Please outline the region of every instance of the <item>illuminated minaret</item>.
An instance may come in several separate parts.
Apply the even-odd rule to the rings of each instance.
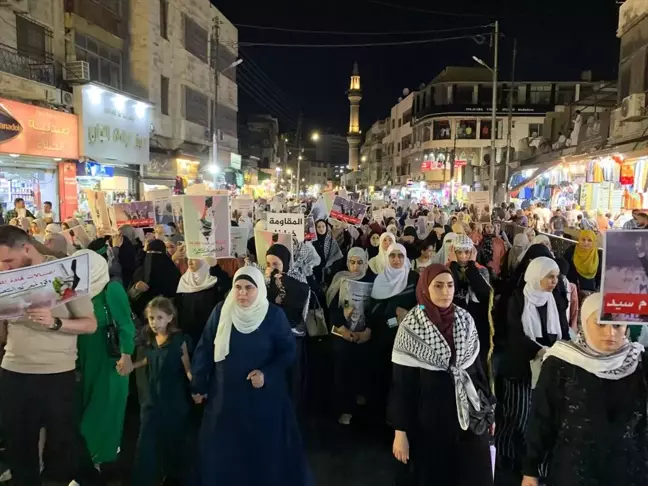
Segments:
[[[361,141],[361,135],[359,123],[359,104],[362,98],[362,94],[359,71],[357,62],[354,62],[353,70],[350,80],[350,87],[347,93],[350,104],[350,122],[347,137],[349,148],[349,155],[348,160],[349,168],[353,171],[358,170],[359,154],[359,148]]]

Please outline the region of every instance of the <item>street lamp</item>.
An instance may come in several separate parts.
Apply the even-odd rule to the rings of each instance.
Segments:
[[[492,68],[482,60],[476,56],[472,56],[474,61],[491,71],[492,75],[491,130],[490,170],[489,177],[489,196],[492,209],[494,205],[495,190],[495,174],[496,152],[495,144],[496,140],[496,120],[497,98],[498,67],[499,35],[499,22],[496,20],[494,27],[495,27],[494,40],[494,62]]]
[[[217,175],[220,171],[220,168],[215,164],[210,164],[207,168],[208,172],[212,174],[214,189],[216,189],[217,183]]]
[[[311,140],[314,142],[316,142],[320,140],[320,136],[318,132],[313,132],[311,136]]]

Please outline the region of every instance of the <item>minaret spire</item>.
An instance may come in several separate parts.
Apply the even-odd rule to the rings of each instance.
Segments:
[[[347,94],[350,104],[350,115],[349,130],[347,134],[347,139],[349,147],[349,153],[348,164],[350,169],[354,171],[358,170],[359,152],[359,148],[361,141],[361,133],[359,123],[359,104],[362,98],[362,94],[358,64],[354,62],[353,68],[350,80],[350,86]]]

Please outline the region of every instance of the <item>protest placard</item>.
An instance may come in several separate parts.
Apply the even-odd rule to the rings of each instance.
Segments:
[[[373,283],[360,282],[348,279],[344,279],[340,286],[340,297],[339,295],[340,304],[344,309],[344,315],[347,321],[349,329],[353,332],[361,332],[365,330],[366,326],[366,320],[365,316],[369,305]]]
[[[267,225],[266,229],[270,232],[291,234],[297,238],[299,242],[304,242],[304,215],[297,213],[267,213]]]
[[[613,230],[605,232],[602,271],[601,292],[603,296],[603,304],[601,309],[600,322],[610,324],[648,324],[648,230]]]
[[[174,222],[173,209],[171,198],[171,189],[162,189],[160,190],[147,191],[145,194],[145,200],[153,202],[155,218],[157,224],[166,224],[170,222]]]
[[[247,227],[230,227],[231,242],[230,255],[236,258],[245,257],[247,253],[247,248],[248,236],[249,232]]]
[[[391,208],[386,208],[382,210],[382,212],[383,218],[386,220],[390,218],[394,218],[396,217],[396,213],[395,209]]]
[[[378,210],[382,209],[387,206],[387,202],[385,200],[379,199],[372,199],[371,204],[372,210]]]
[[[278,233],[272,233],[274,232],[258,229],[254,229],[256,251],[257,263],[261,268],[265,268],[266,264],[266,254],[271,245],[277,243],[286,246],[292,255],[292,236],[288,234]]]
[[[320,197],[321,197],[324,203],[326,210],[327,218],[333,206],[333,202],[336,196],[334,191],[326,191],[328,192],[323,192]]]
[[[379,223],[381,223],[383,220],[383,210],[373,210],[372,212],[372,216],[373,220]]]
[[[234,199],[232,201],[232,210],[238,212],[240,217],[242,215],[247,215],[254,212],[254,200],[251,196],[247,195],[239,195]]]
[[[176,225],[180,225],[183,223],[182,204],[182,196],[177,196],[173,195],[171,199],[172,208],[174,221]]]
[[[489,191],[472,191],[468,193],[468,202],[470,207],[471,217],[474,222],[490,222],[491,215],[489,206],[490,202]]]
[[[104,192],[87,189],[85,192],[89,207],[93,223],[97,229],[105,234],[111,234],[111,222],[110,220]]]
[[[125,225],[130,225],[134,227],[152,227],[155,223],[153,205],[153,201],[135,201],[137,202],[123,203],[119,203],[113,204],[115,212],[115,223],[118,228]]]
[[[305,240],[310,241],[310,240],[314,240],[316,238],[316,234],[315,221],[310,215],[306,220],[305,235]]]
[[[309,216],[312,217],[315,222],[322,219],[327,219],[329,215],[329,210],[327,210],[326,205],[323,198],[321,196],[313,205],[310,212]]]
[[[229,206],[228,196],[222,195],[213,196],[197,195],[186,195],[181,197],[184,227],[185,243],[187,250],[187,258],[204,259],[208,257],[217,258],[224,258],[229,257],[231,244]]]
[[[89,254],[81,254],[37,265],[25,267],[0,273],[0,318],[7,319],[23,316],[28,308],[53,308],[83,296],[87,296],[89,292]]]
[[[330,212],[330,217],[337,220],[356,225],[361,223],[366,214],[368,206],[351,200],[336,196],[334,200],[332,208]]]

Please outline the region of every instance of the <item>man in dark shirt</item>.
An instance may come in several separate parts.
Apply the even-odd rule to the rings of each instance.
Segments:
[[[6,221],[9,222],[12,218],[24,217],[35,218],[33,214],[29,210],[25,208],[25,202],[23,198],[16,198],[14,201],[14,209],[7,211],[6,216]]]
[[[555,235],[560,236],[564,234],[565,227],[569,226],[568,225],[568,221],[566,217],[562,213],[560,209],[555,209],[554,216],[550,219],[549,224],[551,232]]]

